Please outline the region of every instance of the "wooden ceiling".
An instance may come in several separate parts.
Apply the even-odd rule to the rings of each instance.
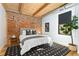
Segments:
[[[3,4],[3,5],[7,11],[10,11],[19,13],[31,16],[40,17],[41,17],[51,11],[56,9],[61,6],[65,4],[63,3],[7,3]]]

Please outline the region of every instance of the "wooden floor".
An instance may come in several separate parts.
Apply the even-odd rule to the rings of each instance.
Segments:
[[[8,47],[4,47],[0,52],[0,56],[4,56],[6,52],[7,48]]]
[[[71,51],[65,56],[79,56],[79,54],[76,52]]]
[[[0,52],[0,56],[4,56],[6,51],[5,50]]]

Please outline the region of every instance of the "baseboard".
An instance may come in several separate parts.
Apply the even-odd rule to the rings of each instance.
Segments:
[[[58,43],[56,44],[62,45],[66,47],[69,47],[58,42],[54,41],[53,43]]]

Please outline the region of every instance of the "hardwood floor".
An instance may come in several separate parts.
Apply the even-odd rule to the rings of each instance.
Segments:
[[[6,51],[5,50],[0,52],[0,56],[4,56]]]
[[[65,56],[79,56],[79,54],[77,52],[71,51]]]
[[[6,52],[7,48],[7,46],[4,46],[4,48],[0,50],[0,56],[4,56]]]

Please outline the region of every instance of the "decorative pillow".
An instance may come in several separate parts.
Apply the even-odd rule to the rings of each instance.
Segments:
[[[26,35],[31,35],[31,31],[30,30],[26,30]]]
[[[26,35],[26,30],[23,30],[22,33],[22,35]]]

